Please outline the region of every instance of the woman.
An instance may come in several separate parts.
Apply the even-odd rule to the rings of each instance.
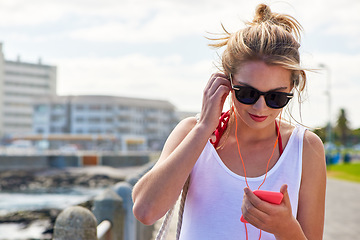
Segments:
[[[267,5],[261,4],[257,7],[254,20],[244,28],[232,34],[225,31],[226,36],[211,46],[226,48],[222,56],[222,64],[223,72],[212,75],[204,91],[202,109],[199,119],[189,118],[181,121],[168,138],[158,162],[133,188],[134,215],[145,224],[152,224],[163,216],[176,201],[185,183],[190,175],[190,181],[186,199],[180,239],[303,239],[322,239],[324,220],[326,173],[324,150],[321,140],[313,133],[299,125],[295,127],[288,123],[281,121],[281,113],[291,98],[294,91],[300,92],[305,88],[306,76],[304,71],[300,66],[299,41],[301,26],[295,19],[287,15],[272,13]],[[257,189],[281,192],[282,199],[280,204],[273,204],[260,199],[253,191]],[[226,97],[230,94],[231,106],[229,113],[221,114]],[[239,221],[242,214],[243,222]]]

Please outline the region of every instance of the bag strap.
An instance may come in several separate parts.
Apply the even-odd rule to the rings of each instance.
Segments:
[[[166,238],[168,229],[170,225],[171,219],[173,214],[174,206],[168,210],[168,211],[165,216],[165,218],[162,223],[161,227],[160,227],[155,239],[156,240],[165,240]]]
[[[185,202],[189,186],[190,179],[190,175],[184,185],[181,196],[180,209],[179,207],[178,218],[176,236],[176,240],[178,240],[180,236],[180,233],[182,225],[183,214]],[[173,205],[168,211],[166,214],[161,226],[156,236],[155,240],[165,240],[166,238],[172,217],[174,209]]]
[[[184,208],[187,194],[189,188],[190,178],[190,174],[183,188],[182,193],[181,199],[180,206],[178,214],[178,221],[177,225],[176,240],[179,240],[182,224]]]

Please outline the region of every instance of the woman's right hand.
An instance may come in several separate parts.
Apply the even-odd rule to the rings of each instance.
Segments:
[[[231,90],[231,84],[229,78],[225,74],[221,73],[216,73],[211,76],[204,90],[203,95],[202,108],[200,117],[199,124],[203,124],[207,126],[210,130],[215,130],[218,124],[222,111],[225,100]]]

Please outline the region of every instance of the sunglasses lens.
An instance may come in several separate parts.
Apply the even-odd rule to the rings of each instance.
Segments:
[[[253,104],[258,100],[260,95],[259,94],[256,90],[251,88],[245,87],[243,87],[236,91],[236,97],[238,101],[244,104]]]
[[[272,108],[282,108],[287,104],[290,99],[284,94],[277,92],[273,92],[275,93],[270,93],[266,94],[265,99],[267,105]]]
[[[288,94],[280,92],[271,92],[263,93],[251,87],[241,87],[239,85],[235,91],[235,94],[238,101],[244,104],[251,105],[256,103],[261,95],[264,95],[267,106],[271,108],[277,109],[285,107],[288,102],[289,102],[290,98]]]

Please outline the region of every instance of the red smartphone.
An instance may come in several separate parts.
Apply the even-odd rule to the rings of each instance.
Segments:
[[[253,193],[262,200],[270,203],[279,205],[281,202],[283,198],[283,194],[279,192],[268,191],[262,190],[257,190],[253,191]],[[240,221],[244,223],[248,223],[247,222],[241,215]]]

